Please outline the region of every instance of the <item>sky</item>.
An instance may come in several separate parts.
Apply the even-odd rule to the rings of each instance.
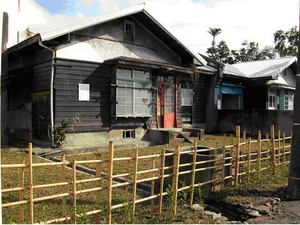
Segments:
[[[20,32],[28,28],[36,32],[42,32],[46,30],[50,30],[63,25],[85,19],[92,16],[101,15],[121,9],[145,3],[147,10],[185,44],[196,51],[205,54],[208,47],[210,47],[212,42],[212,36],[207,32],[210,28],[222,28],[222,33],[215,38],[217,43],[223,39],[227,44],[230,49],[239,49],[244,40],[258,42],[260,50],[267,46],[274,46],[273,33],[277,30],[281,29],[286,31],[299,24],[299,0],[20,0],[21,4],[20,12],[18,12],[18,0],[2,0],[2,5],[3,11],[9,12],[9,41],[7,47],[13,46],[16,42],[16,34],[19,29]]]

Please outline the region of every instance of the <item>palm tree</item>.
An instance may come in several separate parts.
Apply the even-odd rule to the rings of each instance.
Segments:
[[[209,28],[208,34],[209,33],[213,36],[212,47],[215,47],[215,37],[221,33],[222,32],[221,28]]]

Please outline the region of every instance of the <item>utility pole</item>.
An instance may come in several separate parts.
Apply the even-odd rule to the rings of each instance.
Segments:
[[[298,56],[297,67],[296,84],[296,88],[294,106],[294,116],[293,135],[292,150],[291,148],[290,166],[288,183],[288,187],[287,191],[289,196],[294,199],[300,199],[300,40],[298,43]],[[298,28],[300,32],[300,0],[299,1],[299,26]]]

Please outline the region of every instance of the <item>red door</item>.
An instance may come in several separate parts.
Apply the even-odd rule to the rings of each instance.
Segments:
[[[158,127],[169,128],[174,127],[175,123],[175,90],[176,86],[175,85],[168,82],[162,82],[158,83],[157,109],[158,119]]]

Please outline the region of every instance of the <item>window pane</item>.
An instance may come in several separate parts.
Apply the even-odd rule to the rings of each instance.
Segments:
[[[150,79],[149,71],[143,70],[134,69],[133,72],[133,77],[137,79],[151,80]]]
[[[131,69],[129,68],[119,68],[118,66],[117,71],[117,78],[121,77],[124,78],[131,78]]]

